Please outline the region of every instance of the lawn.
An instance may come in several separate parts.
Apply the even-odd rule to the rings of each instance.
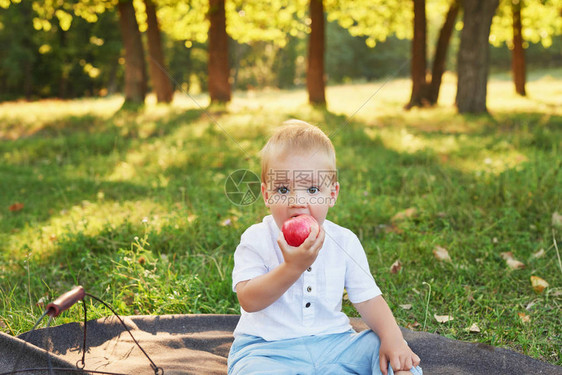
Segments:
[[[525,99],[514,94],[512,83],[503,76],[492,77],[489,87],[489,115],[458,115],[454,109],[455,77],[446,75],[438,108],[402,110],[409,97],[410,82],[404,79],[328,87],[328,110],[308,107],[304,90],[237,92],[228,108],[205,109],[209,98],[178,93],[171,106],[150,103],[140,112],[120,111],[122,97],[58,101],[0,103],[0,330],[15,335],[30,329],[49,301],[77,284],[114,306],[120,314],[239,313],[239,308],[230,284],[234,250],[243,231],[268,213],[261,200],[246,206],[233,205],[224,192],[226,178],[236,170],[247,169],[259,174],[258,153],[272,129],[288,118],[299,118],[318,125],[330,136],[336,146],[341,195],[327,218],[354,231],[363,242],[373,273],[401,325],[454,338],[509,348],[551,363],[561,365],[562,243],[562,97],[562,70],[532,72]],[[75,306],[56,319],[56,324],[81,320],[83,311]],[[91,319],[111,314],[106,308],[86,298]],[[532,286],[533,275],[549,283],[541,293]],[[351,305],[344,301],[346,313],[356,315]],[[444,248],[451,260],[443,260]]]

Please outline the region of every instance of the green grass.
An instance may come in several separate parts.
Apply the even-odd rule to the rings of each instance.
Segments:
[[[554,238],[562,248],[562,228],[552,225],[553,212],[562,213],[562,120],[562,82],[560,70],[532,73],[527,99],[514,95],[512,84],[501,77],[489,83],[489,115],[458,115],[454,109],[455,79],[446,75],[439,107],[402,111],[409,96],[410,82],[406,80],[329,87],[327,111],[308,107],[303,90],[238,93],[228,108],[204,112],[208,97],[177,95],[172,106],[150,105],[137,112],[119,111],[123,98],[8,103],[0,104],[0,330],[16,335],[30,329],[43,310],[41,306],[77,284],[110,303],[122,314],[238,313],[239,309],[230,285],[234,250],[243,231],[268,213],[260,201],[246,207],[233,206],[224,195],[225,178],[239,168],[259,172],[258,153],[272,128],[293,116],[320,125],[331,137],[337,150],[341,193],[328,218],[355,231],[362,240],[376,278],[400,324],[454,338],[510,348],[542,360],[562,366],[561,337],[562,270]],[[57,324],[81,320],[81,309],[74,307],[57,318]],[[511,271],[500,253],[510,251],[526,268]],[[541,293],[534,293],[529,279],[532,274],[546,280],[550,286]],[[90,319],[110,315],[104,307],[87,300]],[[432,253],[436,245],[447,249],[453,261],[440,263]],[[406,220],[392,223],[394,214],[413,207],[418,214]],[[438,324],[433,315],[452,315],[453,321]],[[398,259],[403,268],[394,275],[389,268]],[[23,202],[23,210],[10,211],[10,205]],[[479,333],[468,332],[474,322],[481,328]],[[346,313],[355,314],[350,304],[344,303]],[[532,255],[544,248],[544,257]],[[520,313],[531,318],[524,323]],[[411,310],[399,307],[411,303]]]

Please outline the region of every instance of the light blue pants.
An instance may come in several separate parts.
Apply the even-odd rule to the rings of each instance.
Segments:
[[[340,375],[344,374],[375,375],[381,375],[379,360],[380,339],[373,331],[369,330],[358,333],[351,331],[343,333],[318,336],[309,336],[292,339],[273,341],[266,341],[259,337],[244,335],[236,337],[231,348],[228,360],[228,375],[270,374],[287,375]],[[423,375],[421,367],[411,368],[412,375]],[[393,369],[389,367],[388,375],[393,375]]]

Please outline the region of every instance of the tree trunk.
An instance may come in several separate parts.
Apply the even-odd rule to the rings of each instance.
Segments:
[[[142,43],[133,5],[132,0],[122,0],[118,2],[119,21],[125,52],[125,104],[129,103],[131,104],[140,105],[144,104],[146,92],[147,82],[144,54]]]
[[[524,96],[526,95],[525,85],[526,83],[526,74],[525,57],[523,44],[521,14],[522,4],[523,0],[512,1],[513,23],[513,39],[512,62],[512,68],[515,87],[517,94]]]
[[[457,0],[453,0],[448,12],[444,23],[440,31],[433,62],[431,80],[429,90],[428,99],[431,105],[436,104],[438,100],[441,82],[445,67],[447,52],[450,43],[450,39],[453,32],[455,23],[459,10],[459,6]]]
[[[167,72],[164,56],[162,48],[161,35],[156,14],[156,8],[152,0],[144,0],[146,10],[147,22],[147,35],[151,77],[153,88],[156,94],[158,102],[170,103],[173,97],[173,86]]]
[[[459,113],[483,113],[487,112],[486,102],[489,61],[489,36],[492,18],[498,6],[499,0],[463,0],[464,12],[463,27],[458,55],[458,78],[456,103]]]
[[[426,41],[427,37],[426,26],[426,0],[414,0],[414,23],[413,21],[414,28],[412,44],[412,61],[411,66],[412,88],[411,98],[409,103],[405,108],[410,108],[414,106],[422,106],[426,103],[425,99],[428,88],[426,78],[426,53],[427,45]]]
[[[31,100],[34,94],[34,79],[33,72],[34,64],[36,64],[36,59],[34,51],[36,47],[33,42],[32,37],[34,34],[30,32],[29,28],[22,33],[22,40],[23,52],[26,57],[21,63],[22,64],[23,80],[22,84],[23,88],[23,93],[25,96],[26,100]],[[25,25],[32,25],[33,14],[34,14],[30,2],[23,2],[21,9],[23,17],[25,21]]]
[[[325,92],[324,69],[325,37],[325,28],[323,0],[310,0],[309,8],[311,21],[311,30],[309,39],[308,50],[307,81],[307,87],[309,98],[309,103],[313,105],[326,105]]]
[[[225,0],[209,0],[209,15],[210,25],[208,35],[208,47],[209,51],[208,70],[208,90],[210,95],[211,103],[225,103],[230,101],[231,97],[231,89],[229,81],[228,37],[226,29]]]
[[[58,92],[58,98],[64,99],[68,97],[69,75],[71,64],[67,63],[68,59],[65,53],[67,44],[67,32],[61,29],[58,31],[59,35],[59,41],[63,58],[62,57],[63,62],[60,64],[61,74],[59,79]]]

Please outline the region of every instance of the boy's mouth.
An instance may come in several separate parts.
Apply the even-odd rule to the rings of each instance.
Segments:
[[[293,218],[303,215],[303,213],[298,213],[300,214],[295,214],[290,216],[290,218]]]

